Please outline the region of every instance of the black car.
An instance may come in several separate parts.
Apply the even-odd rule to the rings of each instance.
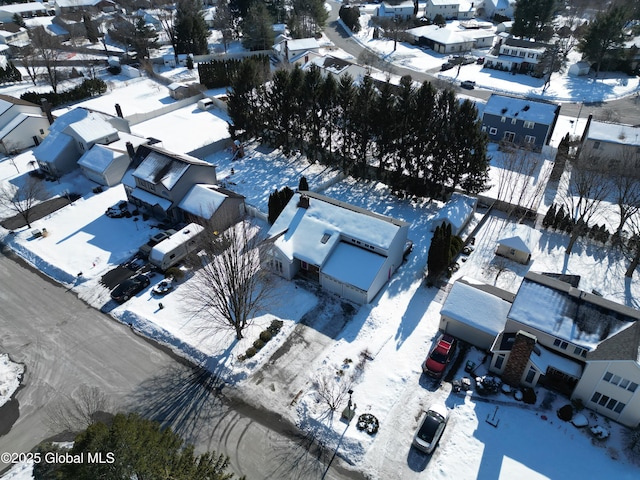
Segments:
[[[464,80],[466,81],[462,81],[460,85],[462,88],[469,89],[474,89],[475,87],[475,81]]]
[[[138,274],[124,281],[115,287],[111,293],[111,298],[119,303],[123,303],[150,285],[150,279],[146,275]]]

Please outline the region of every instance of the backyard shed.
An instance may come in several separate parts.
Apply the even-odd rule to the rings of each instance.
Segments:
[[[591,67],[590,63],[585,61],[579,61],[569,66],[568,74],[575,76],[581,76],[588,75]]]
[[[531,250],[525,242],[520,236],[514,236],[505,238],[498,241],[498,245],[495,254],[509,259],[525,265],[528,264],[531,258]]]

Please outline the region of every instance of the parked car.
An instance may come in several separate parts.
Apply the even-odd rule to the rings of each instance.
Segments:
[[[453,68],[454,66],[454,64],[447,62],[446,62],[441,65],[441,71],[445,71]]]
[[[438,339],[435,346],[431,351],[429,355],[426,359],[423,365],[423,372],[428,375],[437,378],[442,377],[446,367],[455,352],[456,342],[455,338],[447,334],[443,334]]]
[[[152,293],[158,296],[163,296],[172,291],[174,287],[173,282],[173,278],[169,277],[164,279],[152,288]]]
[[[464,80],[466,81],[462,81],[460,85],[462,87],[460,88],[470,89],[470,90],[475,88],[475,81],[474,81]]]
[[[117,204],[110,207],[105,211],[105,215],[111,218],[119,218],[126,217],[131,215],[127,208],[127,201],[122,201]]]
[[[110,295],[112,299],[119,303],[123,303],[130,299],[130,298],[148,287],[150,283],[149,277],[143,274],[138,274],[122,282],[114,288]]]
[[[433,452],[443,433],[448,419],[448,410],[444,404],[435,404],[430,406],[426,412],[421,424],[413,439],[413,445],[420,450],[428,454]]]

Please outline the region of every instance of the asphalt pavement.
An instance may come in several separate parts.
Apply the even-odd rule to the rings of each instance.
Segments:
[[[231,468],[237,475],[246,475],[247,479],[332,479],[363,478],[357,473],[344,469],[339,459],[332,459],[331,452],[274,413],[253,406],[242,398],[242,392],[228,392],[215,376],[214,361],[206,370],[192,365],[174,354],[79,300],[74,293],[57,284],[19,259],[9,258],[6,250],[0,256],[0,352],[8,353],[12,360],[26,365],[23,384],[8,407],[3,409],[0,425],[0,452],[28,452],[39,443],[60,433],[51,425],[51,406],[65,401],[83,386],[96,387],[109,399],[114,411],[136,411],[170,426],[201,453],[213,449],[230,457]],[[9,466],[0,462],[0,472]]]

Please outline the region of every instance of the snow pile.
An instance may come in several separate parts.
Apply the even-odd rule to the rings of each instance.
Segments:
[[[14,393],[18,388],[24,372],[24,366],[20,364],[10,361],[8,354],[0,354],[0,407],[9,401]]]

